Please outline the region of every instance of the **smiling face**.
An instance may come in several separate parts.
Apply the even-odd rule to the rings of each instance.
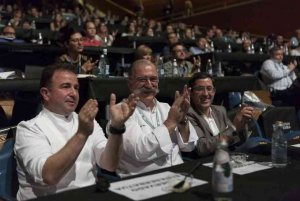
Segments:
[[[156,68],[150,61],[144,60],[138,60],[139,64],[135,65],[133,69],[132,70],[132,74],[130,77],[128,84],[129,88],[131,92],[137,94],[139,97],[141,102],[142,102],[149,107],[152,107],[154,102],[155,97],[158,92],[158,84],[159,80]]]
[[[209,78],[205,78],[203,79],[199,79],[195,81],[191,91],[191,100],[193,107],[194,107],[199,111],[205,114],[208,114],[210,106],[212,105],[213,100],[215,93],[215,88],[214,88],[212,80]]]
[[[54,73],[52,77],[50,85],[46,87],[42,87],[40,91],[43,98],[43,102],[45,107],[49,110],[55,113],[67,116],[75,110],[78,104],[79,98],[79,92],[78,94],[79,86],[78,81],[75,73],[68,71],[62,70],[61,70],[54,72]]]

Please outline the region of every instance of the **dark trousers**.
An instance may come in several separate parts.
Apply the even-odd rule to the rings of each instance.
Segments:
[[[272,104],[275,106],[294,106],[297,112],[300,108],[300,103],[299,105],[300,99],[300,86],[298,83],[300,82],[295,82],[291,87],[285,90],[275,90],[271,92],[271,96]]]

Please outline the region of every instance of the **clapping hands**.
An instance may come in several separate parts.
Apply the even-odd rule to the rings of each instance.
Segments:
[[[111,125],[115,128],[119,128],[123,127],[125,122],[133,113],[135,109],[137,103],[139,99],[137,95],[133,94],[130,94],[128,98],[123,100],[120,104],[116,104],[116,98],[115,94],[111,94],[110,99],[110,104],[109,109],[111,121]]]

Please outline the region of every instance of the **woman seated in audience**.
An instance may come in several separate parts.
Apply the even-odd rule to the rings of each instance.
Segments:
[[[144,31],[143,36],[154,37],[154,32],[152,28],[151,27],[147,27]]]
[[[146,45],[139,45],[136,50],[135,53],[135,61],[140,59],[144,59],[154,62],[153,56],[152,53],[152,49]]]
[[[98,30],[98,34],[97,34],[99,38],[99,39],[102,43],[102,46],[111,46],[113,42],[118,31],[117,30],[112,32],[112,34],[109,34],[109,31],[107,25],[105,23],[101,23],[99,28]]]
[[[50,30],[53,31],[58,31],[62,28],[66,26],[66,22],[62,17],[61,13],[55,13],[53,20],[50,24]]]
[[[127,29],[125,33],[124,31],[121,35],[122,37],[131,36],[135,36],[136,34],[137,33],[135,24],[132,22],[131,22],[127,25]]]
[[[57,58],[56,62],[61,63],[69,63],[73,65],[77,70],[78,75],[79,74],[90,74],[95,67],[97,62],[98,61],[92,62],[92,58],[88,58],[88,57],[82,54],[84,49],[82,36],[80,32],[71,28],[67,27],[63,28],[65,29],[62,29],[64,36],[63,34],[62,40],[67,50],[67,52]]]
[[[18,28],[22,27],[23,15],[22,10],[20,9],[16,9],[13,11],[13,15],[12,17],[9,21],[9,23],[12,27],[17,28]]]
[[[186,40],[194,40],[194,37],[196,36],[194,36],[191,28],[186,28],[183,35],[183,39]]]

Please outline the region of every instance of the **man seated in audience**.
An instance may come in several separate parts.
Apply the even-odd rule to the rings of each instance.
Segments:
[[[23,43],[26,42],[20,39],[16,39],[16,33],[15,29],[11,26],[5,26],[3,29],[2,35],[0,37],[0,43]]]
[[[276,106],[290,106],[294,105],[294,92],[295,94],[293,83],[296,79],[295,71],[297,64],[296,60],[291,61],[287,66],[282,63],[284,55],[283,50],[279,47],[275,46],[270,50],[271,58],[263,62],[260,73],[264,82],[268,85],[269,89],[270,89],[271,95],[272,104]]]
[[[189,91],[186,86],[181,95],[177,90],[175,94],[175,101],[171,107],[166,103],[160,102],[155,98],[158,92],[158,86],[159,80],[156,67],[152,62],[142,59],[134,62],[130,68],[128,84],[130,91],[138,96],[140,100],[132,116],[125,122],[126,130],[123,136],[123,152],[119,168],[121,177],[131,174],[136,174],[183,163],[180,151],[190,152],[195,148],[195,144],[198,138],[194,128],[190,124],[185,117],[187,111],[189,107]]]
[[[209,155],[214,153],[217,147],[217,144],[220,139],[226,140],[229,146],[238,142],[242,143],[247,137],[245,132],[240,132],[244,129],[244,124],[250,119],[252,118],[253,112],[253,108],[246,106],[241,106],[240,110],[237,113],[232,123],[227,116],[226,109],[222,106],[212,105],[216,89],[214,88],[212,76],[210,74],[200,72],[202,73],[195,73],[189,81],[188,86],[191,90],[191,106],[189,109],[187,116],[189,120],[194,127],[197,133],[199,138],[197,143],[197,147],[196,151],[199,156],[204,156]],[[237,135],[233,135],[234,131],[234,126],[236,129]],[[229,129],[225,131],[226,127]]]
[[[127,119],[131,116],[135,108],[138,98],[133,94],[125,101],[116,105],[116,97],[113,93],[110,98],[110,104],[109,108],[110,112],[111,120],[108,127],[108,140],[105,136],[99,124],[95,121],[95,117],[98,111],[98,104],[95,99],[91,99],[86,102],[80,110],[78,114],[74,112],[79,100],[79,85],[73,66],[66,64],[47,67],[43,70],[40,85],[40,93],[42,97],[43,107],[42,111],[34,118],[28,121],[22,121],[17,127],[16,142],[14,148],[17,160],[17,167],[19,183],[20,184],[17,196],[17,200],[25,200],[37,197],[94,184],[96,180],[96,164],[106,170],[111,172],[115,171],[119,163],[122,140],[122,135],[126,130],[124,124]]]
[[[183,77],[187,77],[192,75],[199,67],[200,69],[200,58],[197,58],[193,57],[194,61],[194,64],[187,60],[188,54],[186,49],[182,43],[176,43],[171,46],[171,48],[172,56],[170,61],[164,63],[163,67],[165,71],[165,76],[167,77],[171,77],[176,75],[173,75],[174,62],[176,61],[178,68],[178,74],[177,76]]]
[[[250,39],[246,38],[242,41],[242,52],[250,54],[252,53],[251,47],[252,43]]]
[[[88,57],[82,54],[84,49],[82,36],[80,32],[71,28],[66,27],[62,29],[64,36],[63,34],[62,41],[63,41],[66,48],[67,48],[67,52],[64,54],[58,57],[56,60],[57,63],[68,63],[73,65],[75,70],[79,74],[87,74],[91,73],[96,66],[96,62],[92,62],[92,58],[88,58]]]
[[[85,46],[102,46],[102,42],[98,39],[97,39],[96,35],[97,31],[96,32],[96,27],[93,21],[87,21],[84,26],[84,32],[85,36],[81,39],[83,40],[82,45]]]
[[[176,33],[174,32],[170,32],[172,33],[168,33],[167,38],[168,45],[165,46],[162,51],[162,54],[165,60],[168,60],[171,56],[171,52],[170,48],[173,44],[178,43],[179,40]]]
[[[300,29],[296,29],[295,32],[295,36],[294,36],[290,39],[290,43],[292,48],[295,47],[299,46],[300,44]]]
[[[205,53],[208,51],[210,51],[210,45],[208,44],[206,39],[202,37],[200,38],[196,41],[196,46],[189,47],[191,48],[189,50],[192,55],[204,54]]]

